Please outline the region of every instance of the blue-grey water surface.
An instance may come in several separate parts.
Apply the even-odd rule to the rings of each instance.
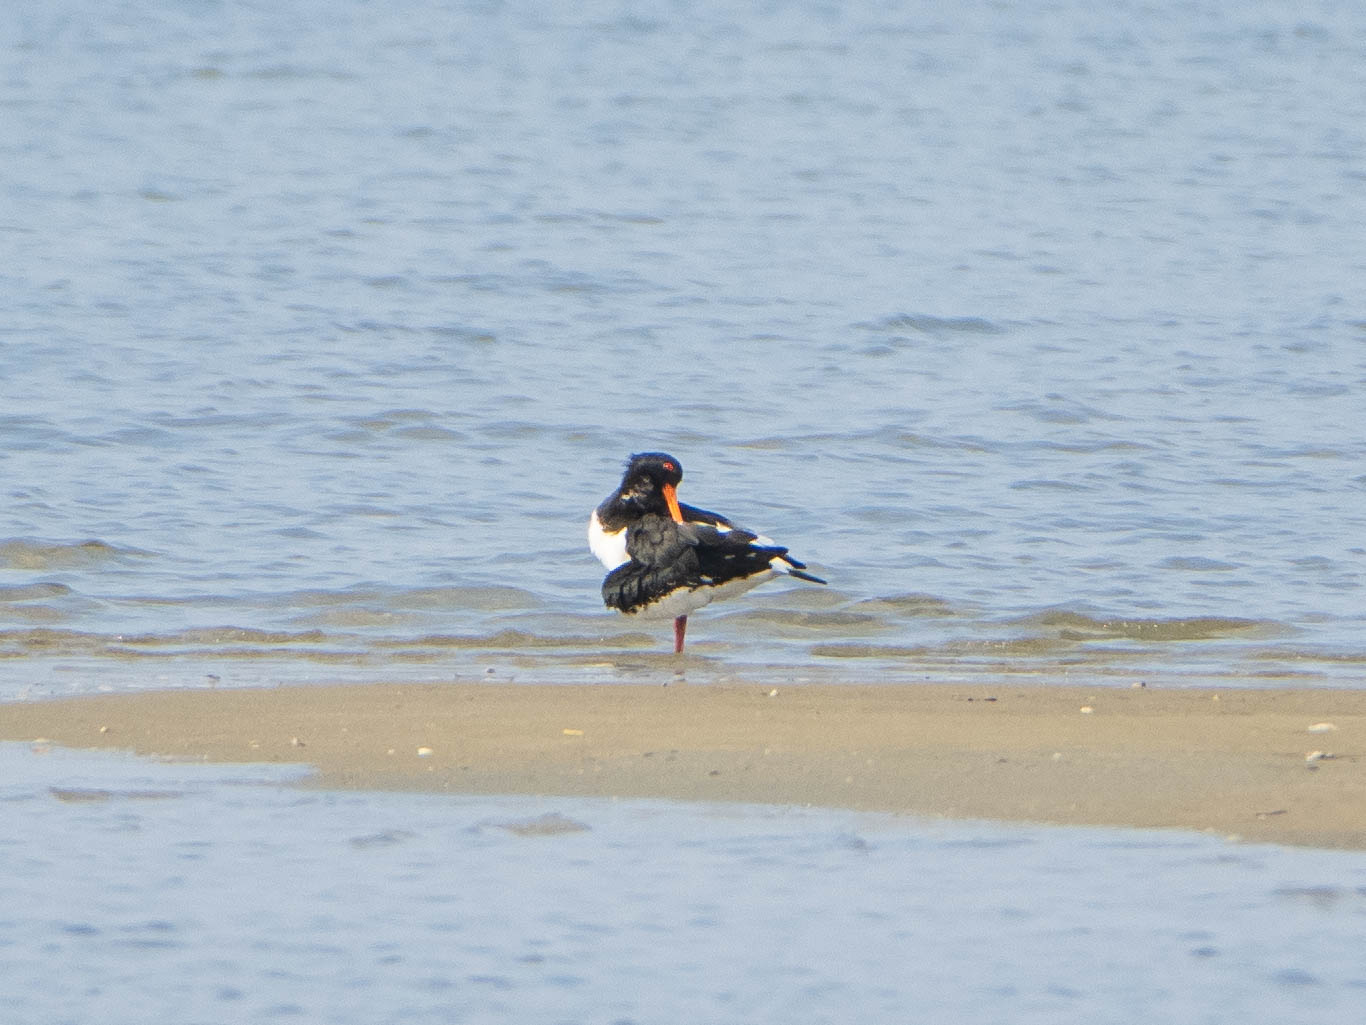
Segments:
[[[666,673],[667,630],[608,616],[583,534],[587,513],[613,486],[629,451],[665,448],[685,463],[684,497],[775,535],[832,581],[828,589],[776,587],[696,617],[688,678],[948,679],[986,675],[1358,685],[1363,671],[1366,265],[1366,16],[1352,4],[897,5],[866,10],[814,3],[531,6],[495,3],[18,3],[3,31],[0,329],[0,695],[374,676],[448,679],[487,672],[582,681]]]
[[[1366,403],[1366,11],[1351,3],[758,4],[575,4],[17,0],[0,31],[0,701],[109,690],[379,679],[604,682],[1028,680],[1359,687],[1366,668]],[[20,749],[0,758],[0,1006],[14,1023],[221,1022],[1279,1022],[1354,1020],[1366,998],[1362,856],[1243,847],[1192,835],[927,825],[823,811],[321,793],[280,786],[254,770],[191,770]],[[683,496],[788,542],[831,586],[769,588],[696,615],[682,664],[668,656],[668,630],[607,615],[583,527],[632,450],[670,450],[686,467]]]
[[[943,1023],[1314,1023],[1357,1020],[1366,997],[1366,854],[1229,845],[1218,838],[1179,833],[937,823],[849,812],[556,799],[339,794],[281,787],[269,770],[153,763],[10,744],[0,746],[0,812],[24,828],[0,835],[0,1017],[14,1025],[269,1022],[352,1023],[845,1023],[853,1021]]]

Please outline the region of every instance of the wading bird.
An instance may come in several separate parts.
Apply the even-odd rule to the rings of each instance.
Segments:
[[[632,454],[619,487],[592,512],[588,527],[590,550],[609,570],[601,588],[606,607],[645,619],[674,619],[676,654],[683,650],[688,614],[712,602],[733,597],[781,574],[820,584],[827,582],[805,571],[805,564],[790,557],[787,548],[743,528],[723,516],[680,503],[675,493],[683,472],[678,460],[665,453]]]

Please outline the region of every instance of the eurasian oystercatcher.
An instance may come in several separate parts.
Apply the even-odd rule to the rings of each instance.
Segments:
[[[680,503],[675,492],[683,476],[680,461],[665,453],[644,453],[631,455],[620,486],[591,513],[588,529],[590,550],[610,570],[601,587],[605,606],[646,619],[674,618],[676,654],[682,652],[688,614],[716,600],[734,597],[782,573],[820,585],[827,582],[805,571],[805,564],[789,556],[788,549],[717,514]]]

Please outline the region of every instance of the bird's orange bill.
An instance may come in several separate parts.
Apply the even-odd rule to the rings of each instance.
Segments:
[[[662,491],[669,509],[671,516],[676,523],[683,523],[684,519],[677,500],[675,487],[671,484],[666,483],[662,487]]]

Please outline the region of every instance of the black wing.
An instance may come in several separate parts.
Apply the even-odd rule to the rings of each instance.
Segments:
[[[761,545],[753,543],[758,535],[738,527],[722,532],[709,524],[687,523],[680,527],[680,533],[692,533],[701,575],[707,583],[720,584],[734,579],[747,577],[771,569],[770,563],[776,558],[798,567],[803,566],[790,558],[786,547],[775,545]]]
[[[786,546],[753,544],[757,536],[720,517],[684,506],[682,510],[688,519],[680,525],[664,515],[647,514],[628,529],[626,549],[631,560],[609,572],[602,585],[602,596],[607,607],[630,613],[678,589],[718,585],[771,570],[771,560],[780,559],[792,566],[789,574],[818,584],[826,581],[802,571],[805,565],[789,557]],[[690,513],[701,513],[713,520],[691,519]],[[718,529],[718,523],[729,529]]]
[[[697,551],[691,535],[687,537],[670,518],[648,513],[627,530],[628,562],[612,570],[603,581],[602,592],[605,606],[625,612],[634,611],[680,588],[700,587],[706,582],[701,573]]]
[[[707,548],[718,548],[720,557],[729,565],[744,564],[747,558],[746,553],[736,549],[745,549],[750,553],[757,553],[756,558],[747,560],[754,568],[749,572],[755,572],[768,567],[768,562],[776,557],[790,566],[789,575],[814,583],[827,584],[825,580],[804,571],[807,565],[791,556],[787,547],[776,545],[754,545],[759,535],[718,514],[680,504],[680,510],[688,522],[684,526],[694,528],[699,538],[699,544]],[[731,573],[726,575],[723,570],[722,581],[750,573]],[[713,529],[717,525],[729,528],[729,532]]]
[[[722,515],[682,503],[679,503],[679,509],[684,518],[685,522],[718,525],[733,529],[739,529],[735,523]]]

